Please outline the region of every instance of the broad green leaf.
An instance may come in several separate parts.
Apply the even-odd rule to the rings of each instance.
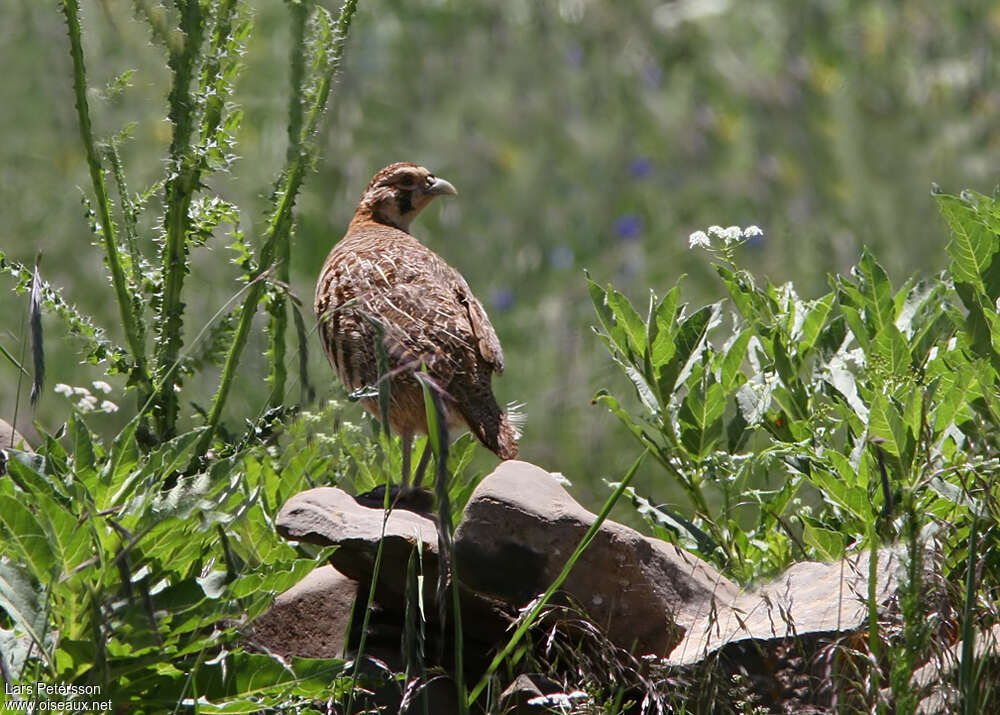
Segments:
[[[614,315],[616,322],[623,327],[627,336],[627,343],[620,346],[624,354],[632,356],[638,360],[645,353],[646,347],[646,328],[640,316],[626,297],[611,287],[606,294],[606,300]]]
[[[588,277],[588,284],[592,300],[598,315],[601,324],[606,334],[610,339],[613,345],[617,347],[624,355],[628,355],[628,338],[626,332],[617,319],[610,305],[608,292],[593,281]]]
[[[879,438],[882,442],[879,446],[888,453],[898,458],[902,458],[905,454],[906,444],[905,428],[900,410],[890,398],[882,393],[877,393],[872,402],[869,417],[869,431],[872,436]]]
[[[119,484],[139,461],[139,451],[136,436],[137,430],[140,424],[140,419],[138,416],[130,421],[115,438],[112,444],[110,456],[101,473],[101,482],[110,485]]]
[[[727,395],[744,382],[746,378],[742,371],[742,366],[747,356],[748,346],[753,333],[748,329],[741,332],[728,347],[721,365],[720,380],[724,391]]]
[[[984,225],[973,208],[955,196],[945,195],[937,195],[937,201],[939,210],[951,229],[952,239],[946,248],[952,259],[951,272],[956,282],[966,283],[971,286],[978,295],[987,296],[987,292],[983,277],[986,273],[998,248],[998,237]]]
[[[684,319],[675,337],[676,352],[668,364],[661,367],[657,374],[657,381],[661,395],[672,395],[688,378],[695,362],[701,358],[708,332],[719,324],[721,309],[721,302],[700,309],[693,314]]]
[[[37,507],[28,505],[24,500],[19,500],[5,494],[0,496],[0,531],[5,539],[5,554],[18,561],[24,561],[30,568],[35,578],[43,584],[51,581],[55,564],[55,560],[46,530],[43,524],[44,518],[37,513]]]
[[[844,537],[842,533],[821,527],[803,519],[803,540],[816,550],[821,559],[832,562],[842,560],[845,550]]]
[[[36,648],[41,652],[47,663],[51,664],[50,650],[51,646],[51,639],[47,629],[47,618],[48,606],[45,592],[24,568],[4,560],[0,560],[0,609],[6,612],[16,629],[27,634]]]
[[[859,346],[867,352],[870,345],[872,336],[858,309],[853,306],[841,303],[841,311],[845,320]]]
[[[880,367],[890,374],[897,376],[908,376],[911,366],[911,358],[908,345],[904,336],[894,324],[890,323],[878,333],[871,347],[874,355],[878,357]]]
[[[647,340],[650,350],[650,361],[654,370],[667,363],[673,356],[675,352],[675,334],[678,327],[676,323],[680,288],[677,284],[660,301],[655,307],[654,311],[649,320],[649,336]],[[655,325],[655,335],[652,331]]]
[[[70,416],[69,423],[69,434],[74,446],[74,466],[78,475],[83,476],[94,471],[96,463],[95,452],[91,433],[77,412],[73,411]]]
[[[692,388],[683,402],[678,414],[681,425],[681,434],[682,442],[692,455],[700,459],[704,459],[722,436],[722,417],[725,407],[725,397],[721,384],[713,382],[706,387],[700,384]]]
[[[885,271],[865,246],[858,267],[858,271],[863,279],[863,290],[866,300],[864,308],[866,314],[872,322],[875,334],[882,332],[888,326],[895,324],[895,308],[892,285]]]
[[[812,350],[825,326],[833,304],[835,294],[831,292],[819,299],[810,302],[806,316],[802,323],[796,348],[797,354],[801,360]]]

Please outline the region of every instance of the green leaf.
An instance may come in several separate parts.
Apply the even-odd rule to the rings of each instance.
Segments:
[[[591,280],[588,275],[588,284],[592,300],[598,315],[600,322],[611,342],[624,355],[628,355],[628,338],[626,332],[619,323],[611,307],[607,291]]]
[[[627,298],[611,287],[606,295],[607,302],[614,315],[616,322],[624,327],[628,342],[619,346],[624,354],[633,356],[633,359],[640,357],[645,353],[646,347],[645,337],[646,333],[646,328],[641,318]]]
[[[938,209],[951,228],[952,238],[946,249],[952,258],[951,272],[956,282],[966,283],[972,287],[978,295],[984,296],[988,295],[983,278],[987,271],[998,248],[998,237],[983,224],[973,208],[955,196],[945,195],[937,195]]]
[[[721,312],[721,302],[700,309],[683,320],[675,335],[675,353],[668,363],[660,367],[657,373],[657,382],[661,395],[673,395],[690,374],[693,364],[700,358],[705,346],[706,338],[709,331],[719,324],[719,316]]]
[[[812,350],[825,326],[833,304],[835,294],[831,292],[821,298],[809,303],[809,308],[800,330],[798,342],[796,348],[798,356],[801,360]]]
[[[693,386],[684,400],[678,414],[682,426],[681,433],[682,442],[692,455],[704,460],[722,436],[723,432],[722,416],[725,408],[725,395],[721,385],[714,381],[706,387],[699,381],[699,385]]]
[[[47,629],[47,599],[45,593],[26,570],[10,562],[0,560],[0,609],[6,612],[17,629],[22,630],[27,634],[51,668],[51,659],[50,655],[51,639]]]
[[[55,565],[55,560],[42,517],[37,512],[37,507],[27,505],[26,500],[14,498],[3,493],[0,497],[0,523],[6,544],[5,551],[13,558],[19,561],[23,560],[29,566],[34,577],[41,583],[48,583],[52,578]]]
[[[881,360],[881,366],[891,374],[898,376],[908,376],[911,365],[911,357],[906,339],[896,326],[890,323],[878,333],[872,345],[872,349]]]
[[[753,335],[752,331],[748,329],[741,332],[728,347],[721,365],[720,379],[724,392],[728,394],[745,382],[746,378],[742,371],[742,366],[747,356],[748,345]]]
[[[880,446],[889,454],[901,458],[905,455],[906,439],[905,430],[902,416],[898,408],[889,397],[882,393],[877,393],[872,402],[869,417],[869,431],[872,436],[880,438],[883,442]]]
[[[857,268],[863,279],[863,289],[866,297],[865,312],[873,324],[875,335],[881,332],[889,326],[895,326],[895,308],[892,285],[885,271],[865,246]]]
[[[813,523],[809,520],[803,518],[803,540],[815,549],[822,560],[833,562],[843,558],[845,550],[844,539],[843,535],[839,532],[824,528]]]
[[[679,283],[665,295],[655,307],[649,319],[647,342],[649,349],[651,366],[655,370],[670,361],[676,350],[675,341],[677,311],[680,289]]]

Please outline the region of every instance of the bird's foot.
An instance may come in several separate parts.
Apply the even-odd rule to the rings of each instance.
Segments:
[[[431,514],[433,510],[433,495],[430,489],[418,487],[402,487],[398,485],[391,485],[389,489],[389,503],[391,508],[405,510],[421,514]],[[385,485],[379,485],[371,490],[354,497],[356,502],[367,507],[380,509],[384,507],[385,501]]]

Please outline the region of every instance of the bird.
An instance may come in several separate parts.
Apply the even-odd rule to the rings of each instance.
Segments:
[[[377,172],[361,196],[344,236],[331,250],[318,276],[314,304],[321,344],[341,383],[375,419],[381,420],[377,390],[380,380],[389,379],[388,427],[401,438],[402,457],[401,494],[419,488],[430,454],[429,444],[424,448],[410,488],[410,453],[414,436],[429,432],[420,378],[427,378],[440,397],[447,433],[454,429],[467,430],[504,461],[518,457],[516,418],[500,407],[492,390],[492,375],[503,373],[504,359],[500,342],[483,306],[460,273],[410,233],[410,224],[436,196],[457,195],[454,185],[413,163],[398,161]],[[387,364],[380,375],[377,341],[381,339]]]

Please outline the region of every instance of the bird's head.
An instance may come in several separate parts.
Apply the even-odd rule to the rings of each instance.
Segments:
[[[437,195],[455,195],[457,191],[452,184],[431,174],[426,168],[410,163],[394,163],[384,168],[376,174],[359,201],[356,216],[393,226],[407,232],[412,221]]]

